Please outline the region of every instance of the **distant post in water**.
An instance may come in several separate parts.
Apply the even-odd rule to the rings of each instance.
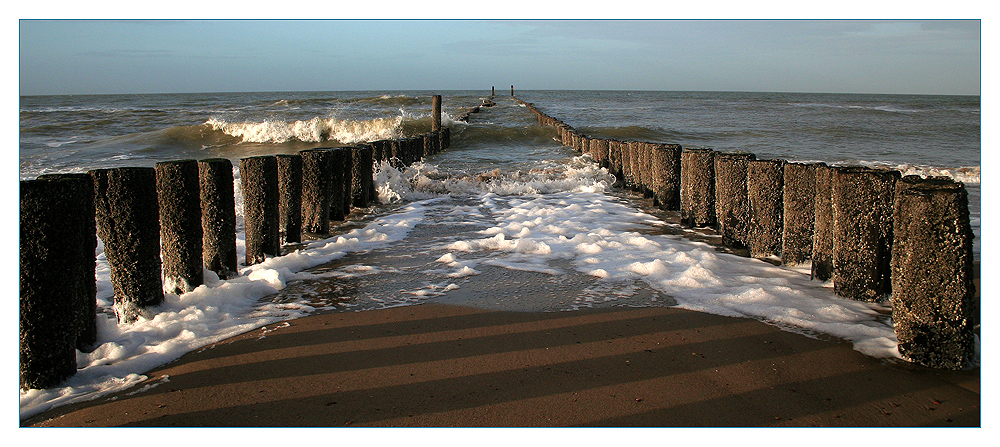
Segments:
[[[927,367],[961,369],[970,363],[974,355],[974,327],[976,323],[973,239],[968,210],[968,195],[963,185],[946,178],[924,179],[908,175],[899,184],[893,212],[892,287],[892,314],[899,352],[904,358]]]
[[[203,237],[198,164],[194,159],[173,161],[155,163],[157,192],[160,212],[160,239],[162,254],[164,288],[167,293],[181,294],[190,292],[203,283],[203,272],[202,251]]]
[[[495,96],[495,86],[491,86],[491,96]]]
[[[141,317],[149,318],[153,316],[146,308],[162,303],[164,297],[161,275],[160,230],[155,168],[133,167],[93,170],[91,174],[94,180],[96,221],[98,236],[104,244],[104,252],[109,264],[111,281],[114,289],[115,312],[120,323],[133,323]]]
[[[230,279],[237,275],[238,256],[236,248],[235,223],[236,225],[233,167],[229,159],[213,158],[198,161],[201,204],[201,219],[203,238],[202,261],[205,267],[214,272],[222,279]]]
[[[249,266],[265,261],[267,255],[274,256],[280,255],[279,225],[278,209],[279,195],[276,158],[272,156],[260,156],[240,159],[240,170],[244,200],[245,232],[245,265]]]
[[[88,204],[85,197],[94,195],[91,183],[83,179],[66,178],[62,179],[20,181],[20,234],[19,259],[20,263],[19,332],[19,383],[21,389],[38,389],[52,387],[74,374],[77,370],[76,351],[80,329],[78,316],[89,289],[88,283],[93,283],[94,249],[90,246],[96,242],[95,236],[87,234],[88,228],[86,221],[93,221],[92,198]],[[88,282],[80,275],[87,270],[87,257],[83,256],[88,249],[91,274]]]
[[[432,122],[431,131],[439,131],[441,128],[441,102],[442,98],[441,95],[434,95],[432,98]]]
[[[511,85],[511,96],[514,96],[514,87],[515,86]]]

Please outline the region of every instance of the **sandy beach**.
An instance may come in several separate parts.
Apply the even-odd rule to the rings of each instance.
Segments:
[[[565,312],[507,312],[446,305],[426,304],[371,311],[323,314],[272,325],[207,347],[146,374],[149,380],[127,391],[88,402],[60,407],[21,422],[22,426],[49,427],[171,426],[204,427],[410,426],[425,427],[557,427],[568,426],[737,427],[814,426],[857,427],[980,426],[980,369],[957,372],[928,370],[904,362],[875,359],[854,351],[849,343],[827,337],[811,338],[750,319],[725,317],[673,308],[619,308]]]

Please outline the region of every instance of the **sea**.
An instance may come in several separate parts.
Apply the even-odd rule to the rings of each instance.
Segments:
[[[240,277],[224,280],[206,270],[204,286],[180,296],[167,293],[154,318],[120,326],[114,318],[110,271],[100,243],[96,253],[98,293],[98,342],[93,352],[77,352],[78,374],[51,389],[20,391],[20,417],[24,419],[55,407],[133,388],[137,393],[161,383],[147,383],[145,373],[190,352],[243,332],[260,331],[261,338],[293,319],[324,312],[353,312],[426,303],[465,305],[499,310],[555,312],[604,307],[675,306],[701,312],[751,318],[811,337],[834,337],[849,341],[860,353],[899,362],[891,316],[891,302],[865,303],[837,298],[830,283],[810,280],[809,265],[788,266],[732,254],[706,241],[703,231],[681,228],[673,214],[655,209],[648,198],[614,187],[615,176],[558,142],[555,128],[539,126],[536,117],[507,92],[482,91],[383,91],[21,96],[19,107],[19,176],[25,181],[47,173],[85,172],[95,168],[143,166],[176,159],[229,158],[237,167],[239,158],[361,143],[429,132],[433,94],[442,95],[443,124],[451,129],[451,148],[402,169],[382,162],[374,173],[381,203],[355,211],[343,222],[334,222],[331,237],[283,246],[283,255],[240,269]],[[788,93],[526,90],[514,94],[589,136],[670,143],[726,151],[749,151],[764,159],[885,167],[920,176],[947,176],[963,183],[968,191],[976,260],[980,257],[981,192],[980,96]],[[236,167],[237,248],[242,262],[244,250],[242,196]],[[457,118],[488,99],[495,103],[461,121]]]

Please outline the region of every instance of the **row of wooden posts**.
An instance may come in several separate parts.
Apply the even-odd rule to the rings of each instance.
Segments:
[[[678,211],[684,226],[715,228],[726,246],[747,250],[752,258],[778,257],[784,265],[793,265],[811,261],[812,276],[820,281],[832,280],[835,293],[845,298],[867,301],[882,301],[891,296],[892,316],[900,354],[914,363],[937,368],[958,369],[968,366],[974,355],[974,326],[979,323],[975,299],[973,239],[968,210],[968,196],[963,184],[944,177],[903,176],[897,171],[855,166],[831,166],[824,163],[794,163],[781,160],[760,160],[752,153],[721,152],[708,149],[683,149],[680,145],[590,137],[528,103],[516,99],[537,115],[539,125],[556,127],[561,143],[589,156],[616,176],[622,186],[642,193],[663,209]]]
[[[91,351],[96,343],[96,301],[95,256],[98,236],[103,243],[114,292],[115,309],[120,323],[131,323],[142,317],[150,317],[151,307],[163,302],[164,292],[188,293],[203,283],[204,268],[225,279],[237,276],[236,224],[233,164],[227,159],[162,161],[153,167],[129,167],[92,170],[88,173],[44,175],[20,183],[20,385],[22,389],[51,387],[76,373],[76,350]],[[450,129],[441,125],[441,96],[433,96],[432,132],[410,137],[375,141],[351,147],[315,148],[293,154],[250,157],[239,160],[245,227],[245,265],[260,263],[268,257],[280,256],[282,243],[301,242],[303,234],[318,237],[328,236],[331,221],[343,221],[353,207],[365,208],[378,201],[373,178],[375,166],[384,161],[401,168],[450,146]]]

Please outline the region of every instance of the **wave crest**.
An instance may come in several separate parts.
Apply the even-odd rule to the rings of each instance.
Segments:
[[[952,178],[953,180],[968,184],[980,185],[980,166],[972,166],[951,168],[908,164],[894,164],[882,162],[866,162],[862,161],[861,164],[872,167],[887,168],[899,171],[903,175],[917,175],[923,177],[940,176]]]
[[[392,118],[380,118],[358,121],[316,117],[308,120],[285,121],[237,122],[229,122],[222,119],[212,118],[205,123],[215,130],[251,143],[283,143],[291,141],[312,142],[336,141],[345,144],[401,137],[402,115]]]

